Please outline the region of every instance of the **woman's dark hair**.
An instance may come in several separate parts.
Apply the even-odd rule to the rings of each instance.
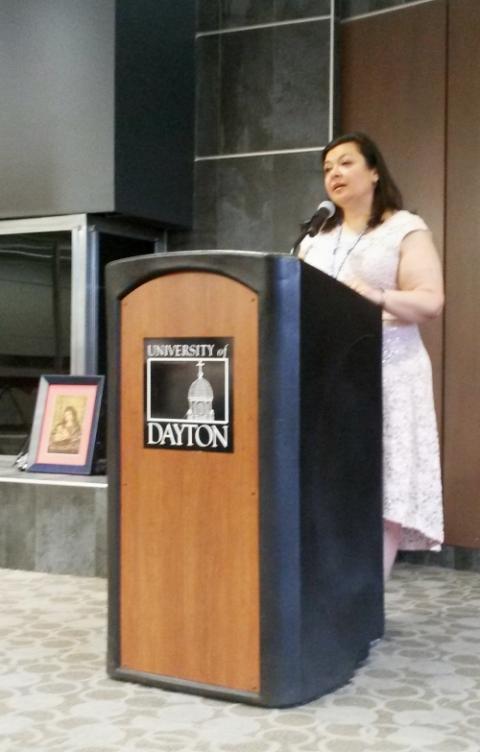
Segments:
[[[360,132],[351,132],[333,139],[326,145],[322,155],[322,167],[330,150],[343,143],[355,143],[370,169],[376,169],[379,178],[375,188],[372,206],[372,211],[367,226],[370,230],[382,223],[385,210],[399,210],[403,208],[403,201],[401,193],[390,174],[380,150],[368,136]],[[343,221],[343,210],[337,206],[337,212],[325,224],[322,231],[327,232]]]

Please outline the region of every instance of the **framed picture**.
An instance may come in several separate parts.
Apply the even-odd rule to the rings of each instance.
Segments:
[[[43,375],[40,379],[27,458],[26,470],[51,473],[90,474],[93,460],[104,381],[104,376],[75,376]]]

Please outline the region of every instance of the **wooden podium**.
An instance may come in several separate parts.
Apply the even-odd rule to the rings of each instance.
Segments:
[[[381,483],[381,323],[379,309],[347,288],[294,257],[270,253],[198,251],[150,255],[114,262],[107,267],[108,326],[109,498],[109,604],[108,669],[112,678],[271,707],[282,707],[306,702],[345,683],[368,653],[370,643],[383,634]]]

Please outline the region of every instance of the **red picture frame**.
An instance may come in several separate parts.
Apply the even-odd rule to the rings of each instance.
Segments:
[[[104,383],[104,376],[71,376],[43,375],[40,379],[28,452],[26,470],[34,472],[64,473],[86,475],[91,473]]]

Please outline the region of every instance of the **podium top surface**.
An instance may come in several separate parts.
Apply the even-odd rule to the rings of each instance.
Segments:
[[[220,273],[243,282],[255,289],[263,286],[264,277],[271,269],[288,267],[290,277],[293,269],[303,267],[305,263],[298,258],[288,253],[272,252],[261,252],[245,250],[192,250],[144,254],[117,260],[106,265],[107,288],[115,291],[117,295],[124,293],[154,276],[187,270]]]
[[[259,258],[272,258],[276,259],[281,258],[289,258],[298,262],[302,261],[298,257],[287,252],[263,251],[256,251],[244,249],[205,249],[201,250],[191,249],[193,250],[171,251],[164,251],[157,253],[144,254],[120,259],[111,262],[106,266],[110,267],[147,259],[185,259],[190,258],[201,259],[218,258],[223,256],[228,257]]]
[[[374,309],[378,313],[375,305],[339,281],[290,253],[269,251],[233,250],[214,249],[153,253],[125,258],[111,262],[105,266],[106,278],[107,300],[117,302],[136,288],[158,276],[188,271],[199,272],[209,272],[226,276],[248,286],[262,296],[267,296],[274,289],[289,297],[299,295],[307,283],[313,285],[317,295],[321,291],[331,290],[335,296],[335,303],[339,305],[343,304],[354,309]]]

